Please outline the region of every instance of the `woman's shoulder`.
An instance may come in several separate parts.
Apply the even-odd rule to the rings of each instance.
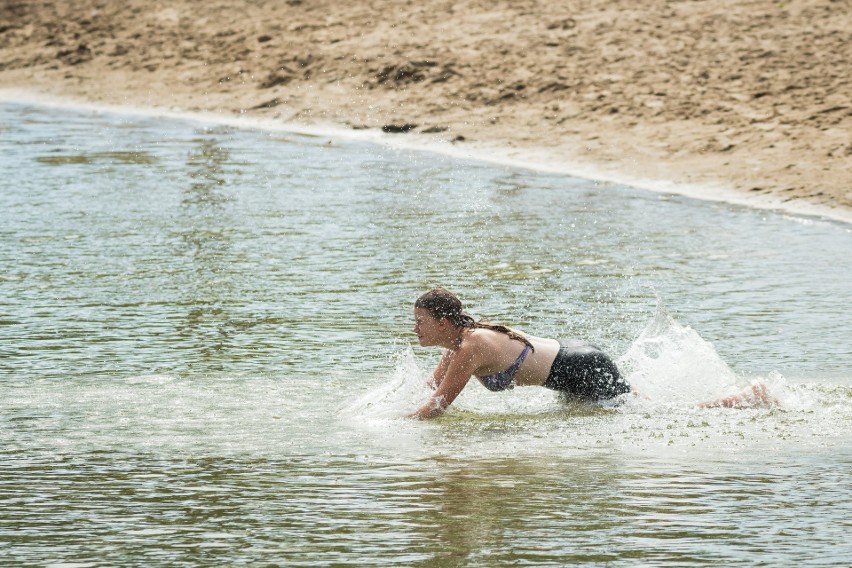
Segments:
[[[494,330],[486,328],[477,328],[471,331],[478,335],[482,340],[502,343],[518,341],[517,339],[502,331]],[[510,327],[505,327],[510,331],[519,337],[531,342],[538,341],[548,341],[547,338],[536,336],[519,329]]]
[[[477,328],[470,331],[464,341],[471,348],[480,352],[499,351],[503,351],[516,340],[505,333],[498,331],[485,328]],[[525,334],[519,333],[524,338]]]
[[[479,353],[493,344],[494,339],[491,335],[491,330],[478,329],[469,329],[465,331],[456,353]]]

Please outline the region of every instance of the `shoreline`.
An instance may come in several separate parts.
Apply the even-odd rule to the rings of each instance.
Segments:
[[[236,128],[280,132],[319,137],[335,137],[393,148],[444,155],[450,158],[477,161],[496,165],[567,176],[599,183],[620,185],[660,194],[678,195],[693,199],[741,206],[775,213],[818,218],[852,225],[852,210],[799,201],[787,203],[761,195],[751,195],[726,187],[722,183],[701,185],[678,183],[670,180],[644,179],[619,172],[608,171],[592,164],[567,164],[558,156],[547,156],[547,149],[511,148],[495,143],[471,142],[461,145],[422,134],[389,134],[377,129],[356,129],[340,124],[311,124],[283,121],[272,118],[186,110],[175,107],[170,109],[156,106],[120,105],[53,95],[36,90],[0,87],[0,102],[6,103],[179,120],[230,126]]]
[[[852,215],[852,42],[848,42],[852,13],[831,0],[801,0],[780,4],[771,0],[666,1],[594,0],[492,2],[487,0],[375,0],[345,3],[322,0],[202,2],[195,0],[79,0],[72,5],[15,1],[0,5],[0,86],[88,104],[194,112],[227,120],[250,117],[271,128],[348,131],[347,137],[611,182],[654,191],[850,221]],[[403,132],[382,137],[381,130]]]

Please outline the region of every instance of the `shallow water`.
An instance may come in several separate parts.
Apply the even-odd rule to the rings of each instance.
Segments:
[[[0,557],[12,564],[172,564],[397,565],[736,564],[846,565],[852,497],[848,473],[852,464],[852,329],[844,312],[852,287],[852,231],[848,225],[747,209],[348,141],[179,121],[4,104],[0,106],[0,375],[4,392],[0,406]],[[565,404],[543,389],[521,389],[497,395],[471,383],[446,417],[428,424],[401,419],[428,396],[422,382],[438,355],[412,342],[411,302],[435,283],[457,290],[473,312],[543,335],[585,337],[607,349],[646,396],[608,409]],[[693,403],[742,388],[754,379],[766,380],[781,406],[746,410],[697,410]]]

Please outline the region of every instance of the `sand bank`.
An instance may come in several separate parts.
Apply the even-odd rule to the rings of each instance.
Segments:
[[[515,1],[419,2],[380,0],[344,4],[322,0],[215,2],[78,0],[65,6],[10,0],[0,6],[0,87],[77,101],[247,118],[259,124],[340,132],[341,128],[359,137],[697,196],[852,220],[852,33],[852,13],[846,0],[809,0],[786,3],[751,1]]]

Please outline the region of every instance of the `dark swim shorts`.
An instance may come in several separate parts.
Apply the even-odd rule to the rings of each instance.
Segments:
[[[560,349],[551,367],[550,373],[543,385],[547,388],[569,394],[575,397],[592,401],[607,400],[631,391],[629,385],[621,376],[615,364],[609,356],[593,345],[575,340],[560,340]]]

